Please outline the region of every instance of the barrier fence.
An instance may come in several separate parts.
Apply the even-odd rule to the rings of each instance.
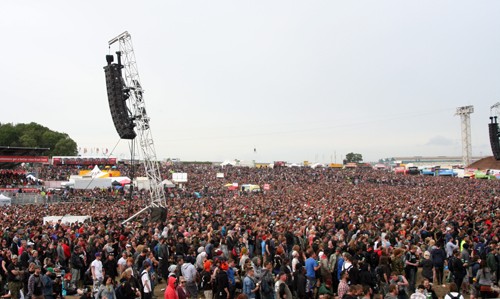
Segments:
[[[43,196],[39,195],[41,194],[31,193],[4,193],[6,196],[11,198],[11,205],[37,204],[54,203],[58,202],[62,202],[63,200],[62,196],[57,195]]]

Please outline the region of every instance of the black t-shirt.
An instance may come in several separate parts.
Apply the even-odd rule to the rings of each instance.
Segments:
[[[34,275],[34,282],[33,295],[39,296],[43,294],[43,290],[44,288],[41,276],[39,275]]]
[[[407,252],[406,255],[406,261],[413,264],[418,262],[416,255],[416,254],[411,252]],[[406,264],[406,268],[409,269],[417,269],[417,266],[410,265]]]
[[[8,273],[7,275],[8,281],[14,282],[12,281],[21,281],[21,279],[19,275],[17,276],[12,273],[12,270],[15,270],[20,271],[20,267],[19,263],[15,264],[14,263],[10,263],[7,267]]]

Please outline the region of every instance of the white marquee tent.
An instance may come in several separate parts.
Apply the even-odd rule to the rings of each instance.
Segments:
[[[12,199],[8,197],[3,194],[0,194],[0,206],[10,206],[12,201],[10,200]]]

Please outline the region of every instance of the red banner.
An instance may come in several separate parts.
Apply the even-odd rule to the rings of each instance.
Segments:
[[[49,160],[48,156],[0,156],[0,163],[47,163],[50,161]]]

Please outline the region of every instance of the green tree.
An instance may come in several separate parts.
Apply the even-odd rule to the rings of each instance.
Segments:
[[[35,137],[31,134],[30,133],[26,133],[19,138],[19,142],[22,147],[37,147],[37,142]]]
[[[52,150],[52,154],[53,156],[64,155],[76,155],[77,153],[77,145],[72,139],[67,136],[66,137],[66,138],[61,139],[56,143],[53,152]]]
[[[347,163],[358,163],[362,161],[363,161],[362,155],[358,153],[355,153],[351,152],[346,155],[346,159],[345,159]]]
[[[10,123],[2,124],[0,122],[0,146],[23,147],[29,147],[50,148],[48,155],[52,156],[57,155],[77,155],[77,145],[67,134],[54,131],[37,123],[32,122],[28,124],[17,124],[15,125]]]
[[[14,144],[17,142],[18,138],[16,127],[9,123],[5,124],[0,124],[0,145],[11,146],[15,146]]]

